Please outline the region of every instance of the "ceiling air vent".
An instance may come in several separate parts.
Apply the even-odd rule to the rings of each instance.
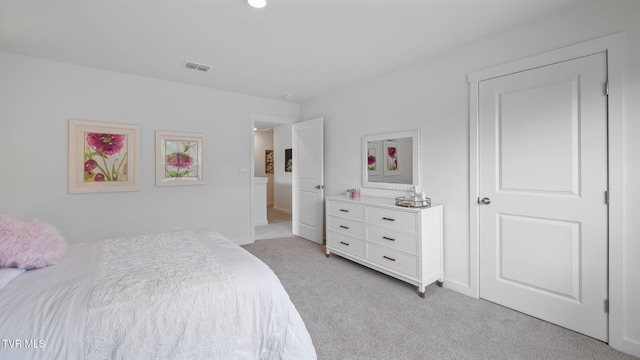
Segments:
[[[186,61],[184,65],[187,69],[203,71],[201,72],[207,72],[211,67],[212,66],[197,63],[189,61]]]

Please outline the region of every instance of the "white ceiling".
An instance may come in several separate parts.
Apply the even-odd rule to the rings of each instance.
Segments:
[[[360,81],[365,80],[501,30],[507,29],[529,19],[583,0],[269,0],[266,8],[254,10],[243,0],[0,0],[0,51],[49,59],[155,78],[300,103]],[[209,65],[213,68],[205,73],[183,68],[185,60]],[[295,94],[290,100],[283,97],[285,93]]]

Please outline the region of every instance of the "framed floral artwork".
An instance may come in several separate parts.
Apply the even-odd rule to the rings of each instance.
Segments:
[[[203,155],[204,153],[204,134],[163,131],[156,131],[156,186],[172,186],[205,184]]]
[[[69,193],[85,193],[131,191],[138,191],[139,125],[133,125],[75,120],[69,120],[69,176],[68,189]]]
[[[374,142],[370,142],[367,147],[367,170],[369,175],[379,175],[381,171],[382,164],[381,149],[381,141]]]
[[[401,165],[398,160],[398,142],[394,140],[385,140],[383,144],[384,158],[385,159],[383,172],[385,176],[393,176],[400,175]]]

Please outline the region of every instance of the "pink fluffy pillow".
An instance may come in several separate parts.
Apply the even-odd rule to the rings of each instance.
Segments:
[[[32,269],[45,267],[56,263],[66,252],[66,243],[64,239],[56,228],[50,224],[36,220],[28,221],[5,216],[0,216],[0,267],[10,267],[26,269]]]

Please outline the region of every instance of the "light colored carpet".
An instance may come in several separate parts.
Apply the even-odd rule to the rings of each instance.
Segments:
[[[255,240],[261,240],[293,236],[292,229],[291,215],[276,210],[272,207],[267,207],[267,214],[268,224],[264,225],[256,226],[254,236]]]
[[[260,240],[271,239],[276,238],[289,237],[293,236],[292,229],[292,225],[291,221],[284,221],[266,225],[256,226],[255,229],[255,240]]]
[[[382,359],[386,360],[421,359],[570,359],[583,360],[624,359],[629,360],[638,358],[613,350],[605,343],[483,300],[474,299],[434,285],[427,286],[425,299],[420,298],[415,287],[334,255],[325,258],[322,246],[297,237],[288,237],[257,242],[243,247],[271,267],[280,279],[305,322],[313,340],[319,360]]]

